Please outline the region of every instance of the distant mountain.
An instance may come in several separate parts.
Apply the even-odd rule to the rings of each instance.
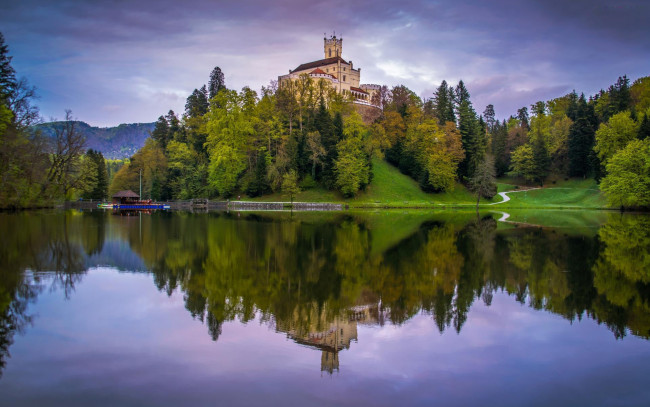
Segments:
[[[150,133],[155,127],[155,123],[145,123],[121,124],[116,127],[101,128],[97,127],[93,127],[82,121],[76,121],[77,130],[81,132],[85,135],[87,148],[96,150],[102,152],[105,158],[118,159],[130,157],[139,149],[143,146],[146,138],[149,137]],[[42,131],[45,136],[53,137],[55,133],[55,128],[62,126],[64,122],[51,122],[42,124],[36,126],[37,129]]]

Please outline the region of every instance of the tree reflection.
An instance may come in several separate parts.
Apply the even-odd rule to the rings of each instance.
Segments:
[[[105,222],[104,218],[85,214],[69,212],[46,213],[35,216],[28,213],[0,213],[0,230],[4,231],[0,236],[0,375],[4,368],[15,333],[21,333],[33,320],[33,316],[28,314],[28,305],[34,301],[45,286],[45,281],[50,282],[50,289],[61,289],[66,297],[70,295],[86,269],[86,254],[83,249],[87,243],[91,243],[95,250],[101,250],[99,242],[103,241],[104,232],[102,226]],[[91,238],[84,232],[88,230],[94,231]]]
[[[395,236],[393,225],[370,214],[304,214],[293,216],[283,214],[167,213],[133,217],[114,217],[100,213],[65,212],[37,214],[0,214],[0,228],[13,232],[0,235],[0,363],[4,364],[14,335],[32,321],[27,308],[47,282],[69,296],[96,256],[106,258],[106,241],[123,241],[142,259],[157,288],[168,295],[181,292],[189,315],[205,324],[209,336],[217,342],[227,321],[250,321],[257,318],[295,341],[322,350],[321,370],[331,373],[339,368],[339,353],[357,339],[357,324],[404,324],[420,312],[429,315],[441,333],[450,328],[459,333],[466,323],[470,308],[477,299],[489,306],[496,292],[502,291],[533,308],[558,314],[570,321],[587,317],[605,325],[620,339],[629,331],[644,338],[650,338],[650,221],[647,217],[611,215],[596,235],[565,234],[558,230],[539,227],[500,228],[492,217],[467,216],[462,222],[446,213],[432,215],[407,234]],[[119,265],[124,253],[117,252],[109,264]]]

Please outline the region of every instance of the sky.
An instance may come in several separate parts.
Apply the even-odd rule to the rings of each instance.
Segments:
[[[74,117],[96,126],[113,126],[121,123],[152,122],[171,109],[182,114],[187,95],[207,82],[212,69],[218,65],[225,74],[226,86],[237,90],[245,86],[258,90],[300,64],[323,58],[323,34],[343,37],[343,57],[361,68],[361,82],[392,86],[404,84],[426,100],[443,79],[454,86],[462,78],[468,89],[476,111],[481,113],[487,104],[493,104],[498,118],[507,118],[519,108],[564,95],[574,90],[590,95],[614,83],[624,73],[633,80],[650,74],[650,2],[646,0],[532,0],[444,0],[356,1],[240,0],[236,1],[178,0],[103,1],[99,0],[0,0],[0,31],[4,34],[15,70],[37,88],[40,99],[36,101],[45,120],[63,117],[65,109],[71,109]]]

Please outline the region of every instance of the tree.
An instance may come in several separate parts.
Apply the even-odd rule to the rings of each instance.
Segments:
[[[489,132],[493,132],[492,131],[497,123],[495,116],[494,106],[492,104],[488,104],[490,105],[487,105],[483,113],[483,117],[486,124]]]
[[[79,179],[79,159],[85,147],[85,138],[81,132],[77,130],[77,122],[73,119],[71,110],[66,110],[65,120],[59,126],[55,127],[55,136],[51,143],[50,152],[50,168],[46,177],[46,181],[43,185],[42,190],[43,194],[49,187],[53,187],[66,198],[70,190],[76,186]]]
[[[247,168],[247,139],[254,131],[250,118],[244,111],[243,105],[244,95],[232,90],[222,90],[212,101],[212,106],[208,115],[207,130],[208,134],[206,144],[210,162],[209,167],[209,179],[211,187],[217,191],[221,196],[229,196],[235,188],[240,175]]]
[[[477,196],[476,210],[478,210],[479,203],[481,197],[488,198],[492,198],[497,193],[496,174],[494,163],[494,159],[490,155],[486,155],[478,167],[474,175],[470,181],[470,188]]]
[[[183,128],[181,125],[180,121],[173,110],[169,110],[168,114],[165,117],[169,126],[169,130],[168,135],[167,142],[172,139],[179,140],[185,142],[185,136],[183,133]],[[164,149],[166,147],[166,143],[159,146]]]
[[[0,104],[4,104],[8,105],[8,99],[14,90],[16,83],[15,71],[11,64],[12,58],[8,54],[8,46],[5,44],[3,35],[0,31]]]
[[[185,106],[185,114],[187,117],[194,118],[202,116],[206,114],[208,110],[209,106],[208,96],[206,86],[204,85],[199,89],[194,89],[191,95],[187,98]]]
[[[360,116],[356,112],[349,117],[345,124],[343,139],[337,145],[337,158],[334,164],[336,179],[336,185],[344,196],[354,196],[358,190],[366,185],[370,182],[370,175],[369,156],[364,150],[364,139],[367,135],[367,130],[364,125]]]
[[[210,101],[217,95],[220,90],[226,89],[225,82],[225,78],[223,73],[217,65],[212,71],[210,75],[208,86],[209,96]]]
[[[471,177],[483,158],[487,142],[484,131],[471,104],[469,93],[461,80],[456,88],[456,111],[458,119],[458,129],[461,135],[462,144],[465,152],[465,159],[459,166],[459,175],[462,177]]]
[[[12,57],[8,56],[8,47],[4,42],[4,38],[0,32],[0,208],[13,207],[15,208],[47,203],[52,196],[44,193],[45,175],[51,163],[46,152],[46,140],[37,133],[31,130],[30,126],[37,123],[40,119],[38,109],[31,103],[36,97],[35,89],[29,86],[24,79],[16,80],[15,72],[11,64]]]
[[[192,191],[190,186],[192,177],[195,172],[198,159],[197,154],[186,144],[172,139],[168,144],[165,152],[168,162],[168,173],[167,182],[172,198],[181,199],[188,199],[193,197]]]
[[[529,129],[529,116],[527,107],[523,107],[517,110],[517,118],[519,121],[520,126],[524,128]]]
[[[270,192],[271,188],[267,178],[267,166],[270,159],[266,151],[266,147],[260,147],[257,158],[253,181],[249,183],[246,193],[251,197],[260,196]]]
[[[650,120],[648,116],[648,113],[645,113],[641,122],[639,126],[639,129],[637,138],[641,140],[643,140],[649,137],[650,137]]]
[[[94,199],[105,199],[107,196],[108,188],[109,184],[108,179],[108,175],[106,167],[106,163],[103,155],[101,152],[97,151],[94,158],[97,168],[97,183],[93,193]]]
[[[632,104],[637,112],[646,112],[650,107],[650,76],[645,76],[647,77],[640,78],[634,81],[634,82],[630,88],[630,95]]]
[[[596,118],[592,107],[587,104],[584,94],[582,94],[576,104],[575,111],[570,107],[567,114],[573,121],[569,134],[568,140],[569,176],[576,176],[585,177],[592,171],[593,167],[591,157],[594,144],[594,138]]]
[[[310,153],[310,158],[312,162],[312,178],[316,180],[316,165],[322,163],[322,157],[327,153],[321,141],[321,134],[317,131],[313,132],[308,132],[306,141],[308,149]]]
[[[534,153],[532,147],[528,144],[526,144],[517,148],[512,154],[512,159],[511,170],[518,174],[528,181],[533,181],[536,177],[536,170],[534,158]]]
[[[158,143],[166,149],[167,144],[170,139],[169,129],[169,125],[165,116],[161,115],[158,119],[153,130],[152,130],[150,135],[152,139]]]
[[[542,186],[544,180],[548,175],[550,164],[550,159],[544,138],[540,136],[534,139],[532,146],[534,167],[534,172],[535,178]]]
[[[510,160],[510,155],[507,149],[508,133],[508,127],[504,119],[502,123],[496,122],[492,132],[492,141],[491,145],[492,155],[495,159],[495,167],[497,176],[502,176],[509,170]]]
[[[287,173],[283,177],[282,188],[282,192],[290,196],[290,201],[293,206],[293,200],[295,195],[296,195],[301,191],[298,185],[298,175],[296,171],[292,169]]]
[[[434,114],[438,120],[438,124],[442,126],[447,122],[455,122],[456,120],[454,113],[453,96],[453,87],[449,87],[446,81],[443,80],[433,96],[433,108]]]
[[[617,152],[612,156],[607,165],[607,176],[601,181],[601,190],[604,192],[610,206],[633,207],[650,207],[650,138],[643,140],[633,140],[627,144],[627,146]]]
[[[637,138],[638,134],[638,125],[630,116],[629,111],[624,111],[614,115],[610,118],[609,122],[601,124],[595,134],[596,144],[594,148],[602,164],[606,165],[609,159],[619,150],[623,148],[632,140]]]

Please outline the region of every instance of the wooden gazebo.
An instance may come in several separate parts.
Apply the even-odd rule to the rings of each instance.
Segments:
[[[138,194],[130,190],[123,190],[118,192],[112,196],[112,200],[113,204],[133,204],[138,202],[140,198]]]

